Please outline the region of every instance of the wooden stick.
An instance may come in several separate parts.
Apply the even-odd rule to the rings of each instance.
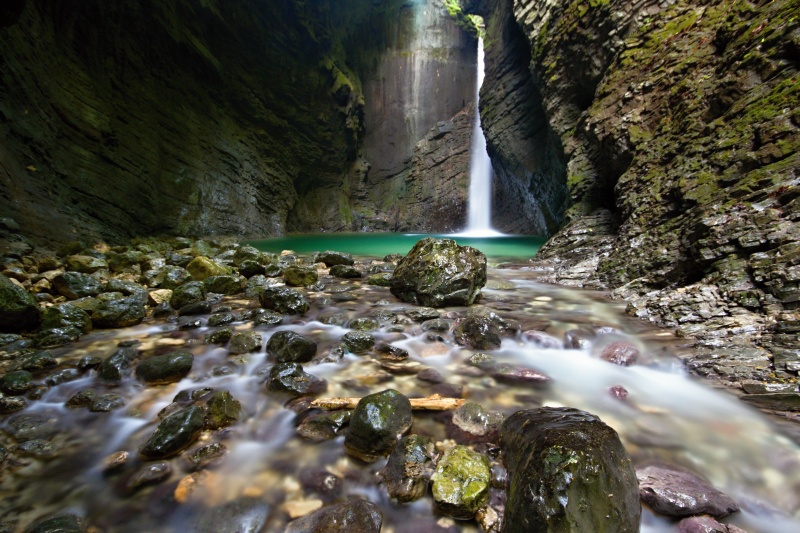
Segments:
[[[456,409],[465,403],[465,400],[461,398],[444,398],[437,394],[434,394],[426,398],[409,398],[413,410],[432,410],[439,411]],[[312,401],[311,407],[327,410],[350,409],[354,409],[362,398],[337,397],[339,398],[320,398]]]

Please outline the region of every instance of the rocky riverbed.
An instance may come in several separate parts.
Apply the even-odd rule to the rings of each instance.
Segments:
[[[518,265],[489,265],[482,280],[478,261],[455,268],[458,257],[440,265],[448,281],[471,269],[470,282],[436,283],[435,272],[416,270],[415,297],[395,273],[409,270],[408,257],[354,258],[342,252],[269,254],[230,240],[148,239],[117,247],[74,243],[51,255],[12,253],[4,256],[0,288],[2,311],[0,358],[0,531],[318,531],[337,520],[355,531],[525,531],[536,512],[559,517],[549,528],[586,519],[567,503],[598,489],[619,497],[598,499],[613,510],[616,526],[638,519],[642,498],[641,531],[776,531],[797,529],[800,506],[800,448],[766,418],[730,394],[715,391],[687,375],[680,361],[693,355],[685,340],[624,315],[624,304],[609,302],[602,293],[539,284],[540,271]],[[599,489],[584,461],[606,465],[619,487]],[[311,402],[348,397],[353,404],[331,411]],[[519,497],[532,487],[543,496],[541,509]],[[445,410],[411,409],[421,403],[455,402]],[[565,447],[579,433],[588,440],[579,450]],[[797,394],[796,383],[791,391],[753,390],[758,394]],[[563,431],[567,439],[532,438]],[[429,288],[441,296],[421,301]],[[433,243],[427,252],[445,253]]]

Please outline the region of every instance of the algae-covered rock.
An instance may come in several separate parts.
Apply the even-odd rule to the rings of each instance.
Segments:
[[[0,392],[12,396],[22,395],[32,388],[33,384],[32,382],[33,378],[32,374],[25,370],[19,370],[7,373],[0,378]]]
[[[361,499],[328,506],[290,522],[285,529],[285,533],[331,533],[336,532],[359,533],[381,533],[382,515],[378,506],[373,503]]]
[[[410,429],[412,422],[411,404],[405,396],[393,389],[388,389],[381,392],[363,397],[358,403],[351,417],[350,424],[345,437],[345,449],[347,453],[367,462],[372,462],[389,453],[399,438]]]
[[[288,393],[294,396],[299,396],[320,393],[327,389],[327,382],[323,379],[312,375],[305,372],[299,363],[289,362],[284,363],[278,363],[271,368],[267,385],[269,390]]]
[[[266,347],[268,354],[274,357],[279,363],[288,362],[292,362],[303,363],[308,362],[313,358],[317,351],[317,344],[312,339],[291,331],[280,331],[271,336]]]
[[[92,313],[92,322],[95,327],[100,328],[114,328],[131,326],[141,323],[145,316],[145,310],[143,304],[140,299],[134,296],[106,300],[102,300]]]
[[[230,340],[229,351],[232,354],[243,354],[259,350],[262,345],[262,338],[259,333],[251,331],[247,331],[243,332],[237,332],[233,334]]]
[[[137,367],[135,373],[137,377],[149,384],[153,384],[157,385],[171,383],[179,381],[185,377],[191,370],[194,361],[194,357],[190,352],[184,351],[177,351],[167,354],[154,356],[141,362]]]
[[[313,261],[316,263],[320,262],[325,264],[329,268],[340,265],[347,266],[354,266],[354,260],[352,254],[334,251],[325,251],[315,254]]]
[[[449,450],[439,462],[434,473],[431,478],[432,486],[432,493],[436,507],[442,514],[456,519],[467,520],[473,518],[476,512],[488,502],[491,477],[490,463],[487,457],[475,452],[464,446],[458,445]]]
[[[83,333],[88,333],[92,327],[92,319],[83,309],[70,303],[64,302],[46,308],[42,314],[42,327],[46,329],[55,328],[63,328],[68,326],[75,327]]]
[[[454,331],[454,336],[457,343],[477,350],[490,350],[499,348],[501,343],[501,334],[499,329],[492,320],[486,317],[478,316],[469,316],[459,322]]]
[[[197,281],[185,283],[175,288],[170,299],[170,305],[175,309],[179,309],[190,303],[201,301],[206,297],[205,285]]]
[[[102,362],[99,369],[99,376],[101,380],[111,382],[118,382],[128,376],[133,361],[136,357],[137,353],[135,349],[131,347],[122,347],[117,350]]]
[[[39,324],[40,318],[39,307],[35,299],[23,288],[17,285],[4,275],[0,274],[0,331],[16,332],[33,328]]]
[[[454,240],[427,238],[418,242],[412,249],[398,264],[391,278],[391,293],[403,301],[423,306],[437,307],[471,305],[479,295],[481,288],[486,284],[486,256],[479,251],[467,246],[459,246]]]
[[[362,331],[352,331],[347,333],[342,337],[342,341],[347,348],[352,353],[364,353],[370,350],[375,344],[375,338],[372,334]]]
[[[196,440],[204,426],[203,408],[196,406],[191,406],[180,410],[164,418],[151,436],[140,449],[140,454],[149,459],[167,458],[176,454],[189,446]]]
[[[362,277],[361,272],[357,270],[354,266],[346,265],[335,265],[329,269],[329,274],[334,277],[345,279],[354,279]]]
[[[221,276],[230,274],[231,270],[229,268],[219,264],[204,256],[197,256],[185,267],[195,281],[202,281],[213,276]]]
[[[303,418],[297,428],[297,434],[308,440],[317,442],[332,439],[339,435],[350,420],[352,412],[347,410],[336,410],[338,411],[315,413],[311,414]]]
[[[433,459],[435,452],[432,440],[428,437],[417,435],[409,435],[399,440],[393,448],[386,465],[380,473],[390,497],[400,503],[415,501],[424,496],[427,489]]]
[[[234,295],[243,292],[246,284],[246,278],[238,275],[216,275],[205,278],[203,281],[204,286],[207,292],[226,295]]]
[[[616,432],[593,415],[573,408],[544,408],[519,411],[508,418],[501,428],[500,442],[509,476],[509,487],[506,508],[504,532],[565,532],[610,531],[635,533],[639,531],[641,510],[637,479],[629,457]]]
[[[309,303],[303,294],[297,290],[285,287],[265,287],[259,294],[259,300],[262,307],[285,314],[297,314],[301,315],[308,311]]]
[[[234,398],[229,391],[215,391],[206,401],[207,408],[205,426],[214,429],[218,429],[230,426],[236,423],[242,417],[242,406],[240,402]]]
[[[316,271],[313,267],[307,267],[296,265],[290,265],[285,268],[283,272],[284,279],[287,285],[302,287],[312,285],[318,281],[318,275]]]

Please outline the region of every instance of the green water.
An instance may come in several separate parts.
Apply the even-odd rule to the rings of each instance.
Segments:
[[[393,253],[406,254],[418,240],[431,236],[455,239],[460,244],[475,247],[493,260],[521,260],[533,257],[546,240],[541,237],[522,235],[514,235],[491,237],[468,237],[445,235],[387,233],[321,233],[317,234],[299,234],[247,242],[262,251],[278,253],[284,250],[292,250],[300,254],[318,251],[332,250],[349,253],[355,256],[372,257],[381,257]]]

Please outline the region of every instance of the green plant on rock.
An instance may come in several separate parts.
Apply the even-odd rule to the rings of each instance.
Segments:
[[[458,25],[471,34],[477,37],[482,37],[484,33],[483,26],[484,26],[482,17],[472,14],[468,14],[464,12],[459,0],[441,0],[450,17],[454,19]]]

